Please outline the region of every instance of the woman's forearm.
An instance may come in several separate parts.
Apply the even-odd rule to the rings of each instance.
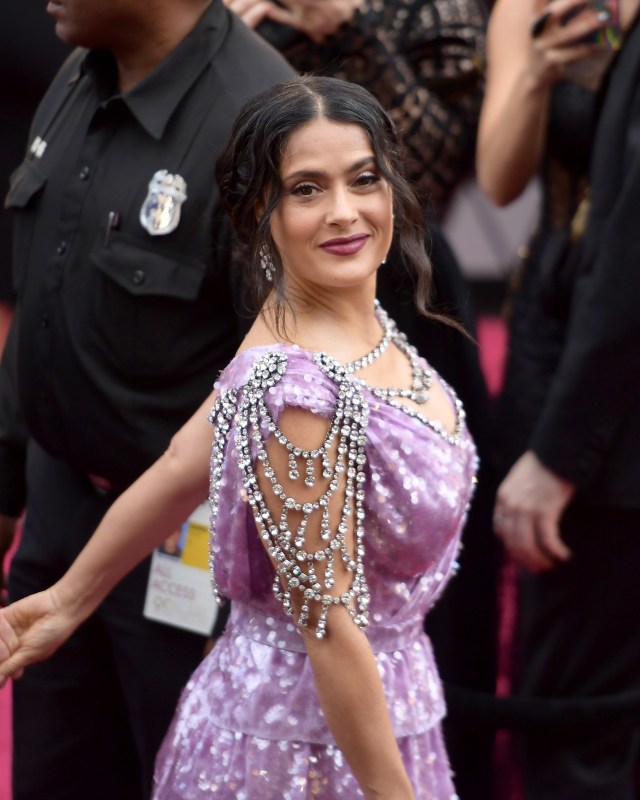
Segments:
[[[176,435],[164,455],[153,465],[123,494],[112,505],[86,546],[64,576],[55,586],[55,594],[79,623],[89,616],[116,584],[157,546],[179,527],[191,513],[207,496],[209,459],[213,430],[207,418],[207,410],[213,402],[209,399]]]
[[[518,197],[538,171],[544,150],[548,120],[549,89],[538,87],[528,80],[526,73],[514,76],[509,88],[501,98],[492,99],[487,92],[487,105],[481,116],[477,147],[476,172],[479,185],[491,200],[498,206],[506,205]]]
[[[300,580],[281,565],[291,559],[296,563],[301,552],[299,543],[287,548],[288,559],[278,558],[277,548],[282,540],[278,537],[275,548],[264,540],[265,548],[277,569],[295,619],[299,621],[303,614],[307,624],[301,627],[321,706],[332,734],[350,766],[367,800],[413,800],[414,796],[395,738],[375,657],[365,635],[343,603],[330,603],[325,621],[322,615],[324,606],[314,595],[329,595],[336,599],[348,598],[360,557],[354,520],[357,515],[350,504],[347,465],[339,454],[339,446],[336,441],[326,456],[334,467],[335,488],[329,497],[317,485],[306,486],[290,474],[288,449],[274,436],[264,443],[265,452],[259,460],[258,483],[262,492],[252,498],[256,503],[264,498],[268,504],[259,514],[265,525],[276,527],[272,520],[281,520],[283,497],[274,495],[264,470],[268,469],[288,499],[311,505],[324,498],[327,513],[303,515],[303,507],[286,515],[288,531],[297,531],[294,543],[303,535],[304,558],[322,551],[323,556],[312,570],[314,590],[300,590]],[[282,434],[303,451],[313,450],[326,439],[330,421],[319,415],[303,409],[288,407],[280,415],[278,422]],[[328,547],[326,529],[337,532],[331,544],[338,543],[337,526],[343,526],[344,546],[356,567],[346,566],[341,548]],[[323,475],[326,490],[330,478]]]
[[[349,764],[367,800],[413,800],[414,793],[404,767],[394,734],[375,658],[364,633],[356,627],[344,608],[336,608],[329,614],[329,633],[323,640],[317,640],[312,633],[304,633],[320,703],[333,736]]]
[[[552,0],[542,5],[536,0],[497,0],[492,13],[488,34],[488,76],[487,91],[481,116],[477,154],[477,171],[479,183],[492,200],[499,205],[504,205],[517,197],[537,170],[544,151],[548,120],[550,92],[556,83],[567,78],[576,66],[591,63],[603,50],[589,41],[595,32],[607,24],[608,16],[603,17],[593,5],[577,0]],[[592,78],[595,87],[607,62],[600,62],[599,74]]]
[[[487,41],[488,65],[487,86],[479,124],[476,161],[477,180],[482,189],[496,205],[504,205],[517,198],[538,170],[544,150],[548,117],[548,109],[551,84],[533,70],[531,61],[532,43],[529,30],[535,7],[534,0],[497,0],[489,25]]]

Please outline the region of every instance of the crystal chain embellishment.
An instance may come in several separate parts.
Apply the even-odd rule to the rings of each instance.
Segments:
[[[215,574],[216,538],[215,534],[219,505],[219,493],[222,476],[224,454],[231,427],[231,423],[236,412],[237,404],[237,390],[231,390],[222,394],[217,398],[209,416],[209,420],[215,427],[210,463],[209,501],[210,511],[209,564],[213,595],[217,604],[221,605],[223,601],[219,594]]]
[[[394,329],[392,339],[394,343],[407,357],[410,363],[412,374],[412,383],[410,389],[369,387],[373,394],[383,399],[391,401],[398,397],[405,398],[422,405],[427,403],[433,379],[433,374],[429,369],[425,369],[422,365],[416,348],[408,342],[406,335]]]
[[[325,636],[329,609],[335,605],[343,605],[360,628],[368,624],[369,594],[363,567],[365,455],[368,408],[360,387],[350,380],[345,369],[324,354],[315,354],[314,361],[337,383],[337,402],[329,430],[321,447],[310,451],[297,448],[278,427],[271,415],[264,400],[265,393],[281,379],[287,368],[287,355],[271,351],[254,366],[247,382],[240,392],[230,392],[218,400],[210,418],[217,425],[211,460],[211,567],[216,597],[214,565],[215,543],[215,525],[219,495],[217,485],[222,473],[222,461],[231,420],[235,418],[236,427],[235,441],[244,486],[259,533],[271,557],[278,565],[272,589],[288,614],[293,614],[292,598],[296,592],[302,597],[298,626],[308,626],[312,602],[320,604],[321,609],[315,632],[318,639]],[[265,444],[270,435],[288,450],[288,472],[298,472],[297,458],[305,463],[306,482],[313,470],[315,483],[315,462],[319,460],[321,473],[329,483],[313,502],[301,502],[286,493],[270,463]],[[260,488],[254,464],[254,454],[260,464],[272,492],[282,503],[281,515],[275,520]],[[337,558],[352,575],[350,587],[338,597],[329,593],[335,583],[334,567]],[[321,546],[313,551],[306,549],[305,531],[312,514],[320,514]],[[343,482],[345,498],[336,526],[330,523],[329,504]],[[352,514],[355,540],[353,555],[349,550],[346,539]],[[289,521],[291,511],[301,513],[301,520],[295,526]],[[318,564],[324,564],[324,575],[318,575]],[[335,448],[335,461],[331,464],[331,455]]]

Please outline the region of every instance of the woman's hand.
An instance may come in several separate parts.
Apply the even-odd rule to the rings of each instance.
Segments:
[[[537,3],[537,15],[531,20],[529,58],[525,71],[526,79],[530,81],[532,89],[542,89],[552,85],[564,77],[565,70],[571,64],[597,55],[607,49],[597,43],[580,41],[606,26],[610,20],[604,13],[584,4],[584,0],[554,0],[547,4],[541,2]]]
[[[63,607],[56,595],[56,587],[46,590],[11,604],[0,612],[0,687],[4,685],[9,678],[17,679],[21,676],[26,666],[45,659],[55,651],[71,634],[80,622],[72,618],[67,608]]]
[[[120,580],[177,529],[207,494],[212,433],[208,415],[217,395],[214,391],[174,436],[166,452],[115,501],[86,545],[62,578],[47,590],[22,599],[0,611],[0,687],[10,678],[19,678],[25,667],[51,655],[98,606]]]
[[[556,565],[571,558],[571,551],[561,539],[559,525],[563,513],[575,491],[574,486],[545,467],[532,451],[527,451],[514,465],[498,489],[493,520],[494,530],[515,559],[533,572],[551,569]]]

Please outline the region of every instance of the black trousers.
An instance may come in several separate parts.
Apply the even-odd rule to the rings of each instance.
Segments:
[[[634,800],[638,796],[633,774],[640,754],[640,511],[598,508],[574,505],[563,520],[564,538],[575,554],[571,561],[545,574],[523,576],[521,598],[522,625],[520,694],[527,699],[530,714],[520,738],[526,800]]]
[[[49,660],[29,667],[22,679],[14,683],[13,744],[13,800],[148,800],[151,786],[154,759],[175,707],[181,689],[203,655],[203,637],[144,619],[142,615],[149,561],[140,565],[117,586],[94,615]],[[27,515],[21,542],[10,570],[10,597],[12,601],[49,586],[59,578],[81,550],[112,501],[100,495],[86,477],[33,444],[29,450]]]

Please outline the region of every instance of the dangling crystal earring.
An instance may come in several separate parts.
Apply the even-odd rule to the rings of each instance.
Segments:
[[[273,275],[274,267],[269,248],[267,244],[263,244],[259,252],[260,263],[261,267],[264,270],[265,278],[268,282],[273,282]]]

